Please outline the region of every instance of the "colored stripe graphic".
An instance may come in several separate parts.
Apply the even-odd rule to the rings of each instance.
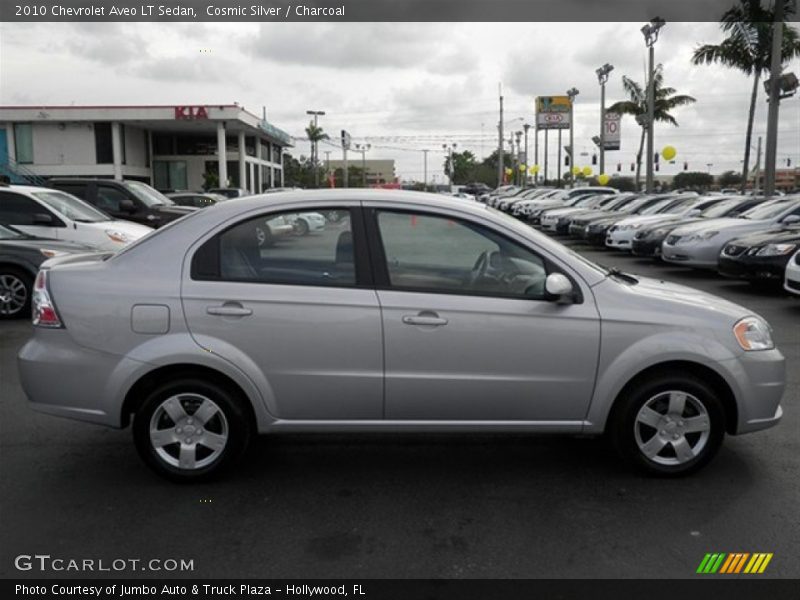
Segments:
[[[715,561],[708,571],[710,573],[716,573],[721,565],[726,556],[726,553],[720,553]]]
[[[764,573],[774,553],[707,553],[702,560],[695,573],[702,574],[737,574],[741,573],[750,574],[757,574]]]
[[[745,563],[745,562],[750,555],[749,553],[744,553],[735,568],[735,572],[734,570],[730,571],[738,574],[741,570]]]
[[[720,570],[720,573],[729,573],[731,568],[737,563],[740,555],[738,554],[729,554],[728,557],[723,564]]]

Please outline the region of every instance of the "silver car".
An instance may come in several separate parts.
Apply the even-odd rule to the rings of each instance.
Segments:
[[[602,268],[512,218],[477,204],[422,193],[344,189],[294,192],[221,203],[180,219],[113,256],[50,259],[41,269],[34,286],[33,335],[17,356],[21,382],[34,410],[120,428],[132,423],[134,441],[143,459],[160,474],[177,480],[206,479],[233,463],[255,433],[343,431],[489,431],[608,435],[624,459],[654,474],[677,475],[697,470],[713,457],[726,434],[741,434],[772,427],[782,418],[785,360],[773,343],[769,325],[753,311],[691,288]],[[315,236],[287,236],[262,245],[258,233],[264,222],[310,212],[340,216]]]
[[[722,218],[705,220],[676,228],[667,236],[662,244],[661,258],[667,262],[699,268],[707,268],[716,269],[720,253],[727,243],[734,239],[753,233],[796,223],[800,223],[800,197],[793,196],[780,198],[759,205],[734,218]]]

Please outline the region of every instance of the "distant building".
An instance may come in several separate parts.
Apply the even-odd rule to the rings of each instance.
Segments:
[[[371,186],[396,183],[397,179],[395,173],[395,160],[371,159],[362,162],[359,153],[353,153],[352,158],[348,158],[348,167],[356,167],[362,170],[362,166],[366,166],[366,175],[367,185]],[[344,167],[344,161],[340,160],[329,160],[329,166],[330,170],[335,171]]]
[[[792,168],[776,169],[775,178],[775,189],[782,191],[790,191],[800,188],[800,167]],[[748,176],[747,188],[752,190],[755,180],[755,170]],[[764,183],[764,173],[762,168],[759,173],[758,189],[763,189]]]
[[[159,189],[201,189],[207,173],[217,179],[219,187],[241,187],[252,192],[283,185],[282,155],[285,147],[293,145],[289,135],[238,105],[133,106],[0,106],[0,174],[16,183],[44,183],[47,177],[76,176],[142,180]]]

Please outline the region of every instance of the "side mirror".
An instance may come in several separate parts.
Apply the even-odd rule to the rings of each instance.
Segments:
[[[552,273],[545,279],[545,290],[550,297],[558,301],[563,301],[573,293],[573,287],[571,281],[564,275],[560,273]]]
[[[120,210],[124,212],[132,213],[136,212],[136,208],[132,200],[126,199],[120,200],[119,206]]]
[[[35,213],[32,218],[32,225],[38,225],[49,226],[54,224],[54,220],[51,214],[44,213]]]
[[[800,215],[789,215],[783,219],[782,224],[783,225],[787,225],[800,223]]]

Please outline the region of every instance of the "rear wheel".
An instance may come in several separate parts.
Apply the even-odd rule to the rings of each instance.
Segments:
[[[247,447],[251,436],[251,424],[239,396],[223,386],[199,379],[187,378],[177,380],[161,385],[148,395],[135,415],[133,426],[134,439],[138,452],[145,462],[159,474],[175,481],[196,481],[215,477],[236,461]]]
[[[5,320],[30,316],[33,278],[25,271],[12,267],[0,267],[0,320]]]
[[[620,404],[612,415],[609,430],[613,444],[623,458],[637,467],[650,473],[665,476],[676,476],[690,473],[699,469],[711,460],[718,450],[724,437],[724,412],[721,402],[714,391],[702,381],[689,375],[676,373],[659,375],[634,387],[619,400]]]

